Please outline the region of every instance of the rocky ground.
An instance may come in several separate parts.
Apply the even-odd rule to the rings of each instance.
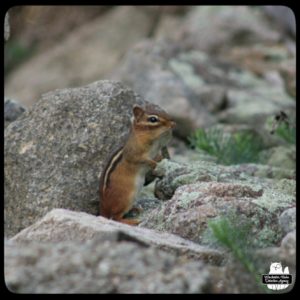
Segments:
[[[43,42],[43,31],[35,27],[25,29],[22,36],[29,44],[37,42],[36,51],[22,63],[12,69],[5,77],[5,262],[5,281],[9,290],[19,293],[281,293],[293,288],[273,292],[260,283],[260,275],[269,273],[271,263],[280,262],[295,277],[296,231],[296,145],[290,133],[272,133],[273,125],[288,120],[291,129],[295,121],[295,29],[287,11],[278,14],[272,7],[155,7],[128,7],[117,6],[84,11],[74,17],[72,11],[66,19],[66,30],[57,20],[57,26]],[[107,155],[125,140],[129,130],[132,104],[144,104],[148,101],[156,103],[169,112],[178,124],[170,148],[171,159],[164,159],[157,165],[155,181],[144,187],[136,202],[144,209],[138,217],[142,222],[136,227],[118,223],[98,216],[98,183]],[[262,146],[256,153],[260,160],[241,163],[224,163],[212,154],[191,146],[190,137],[198,129],[221,128],[227,135],[246,130],[261,140]],[[15,27],[5,30],[6,45],[11,42],[16,31]],[[8,22],[21,30],[13,20],[17,12],[11,12]],[[59,42],[54,42],[51,36],[60,36]]]

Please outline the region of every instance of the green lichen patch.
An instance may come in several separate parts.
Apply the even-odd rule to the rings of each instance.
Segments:
[[[283,178],[275,182],[274,187],[275,188],[282,192],[295,197],[296,193],[296,180]]]
[[[295,206],[295,202],[296,200],[294,196],[284,193],[278,190],[269,188],[265,188],[263,193],[261,197],[258,198],[253,200],[253,204],[254,203],[263,208],[268,210],[269,212],[273,213],[289,207]]]
[[[204,85],[204,83],[203,79],[195,74],[192,65],[186,62],[181,61],[176,59],[171,59],[169,62],[170,68],[178,75],[179,75],[187,86],[193,89],[196,89]]]

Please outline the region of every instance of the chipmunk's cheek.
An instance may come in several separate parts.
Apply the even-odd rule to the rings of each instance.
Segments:
[[[172,134],[172,130],[170,129],[168,129],[164,131],[162,135],[165,136],[163,137],[168,139],[171,138]]]

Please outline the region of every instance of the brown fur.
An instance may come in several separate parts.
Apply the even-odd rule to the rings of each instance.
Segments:
[[[110,158],[100,178],[100,215],[126,224],[135,225],[140,221],[133,219],[124,219],[124,214],[131,210],[136,196],[136,179],[142,167],[146,166],[153,169],[157,166],[154,158],[149,157],[149,152],[155,141],[163,137],[165,133],[170,131],[174,127],[175,123],[170,118],[164,111],[156,109],[156,105],[151,105],[144,108],[137,106],[133,107],[134,119],[129,137],[122,151],[122,155],[117,160],[117,155],[120,150],[119,148]],[[156,115],[159,119],[159,123],[150,123],[147,119],[149,115]],[[160,157],[157,154],[157,159]]]

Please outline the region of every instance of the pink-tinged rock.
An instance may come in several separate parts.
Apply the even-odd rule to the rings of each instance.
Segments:
[[[200,182],[179,187],[171,199],[163,203],[163,205],[144,216],[145,219],[140,226],[167,231],[193,241],[202,242],[203,234],[207,228],[210,219],[230,214],[242,219],[255,223],[253,234],[257,234],[259,240],[260,237],[263,242],[270,239],[270,243],[275,241],[281,237],[276,235],[280,232],[277,216],[273,212],[278,212],[282,209],[281,207],[273,208],[267,206],[269,197],[271,194],[270,190],[261,188],[252,184],[240,183],[228,183],[212,181],[213,182]]]
[[[17,242],[30,241],[53,242],[58,243],[62,241],[85,241],[101,236],[105,239],[121,241],[131,241],[148,247],[150,246],[167,251],[167,252],[191,258],[217,265],[221,263],[224,257],[219,251],[205,247],[166,232],[159,232],[145,228],[131,226],[113,221],[102,217],[98,217],[85,213],[72,211],[64,209],[54,209],[32,225],[26,228],[10,239]]]

